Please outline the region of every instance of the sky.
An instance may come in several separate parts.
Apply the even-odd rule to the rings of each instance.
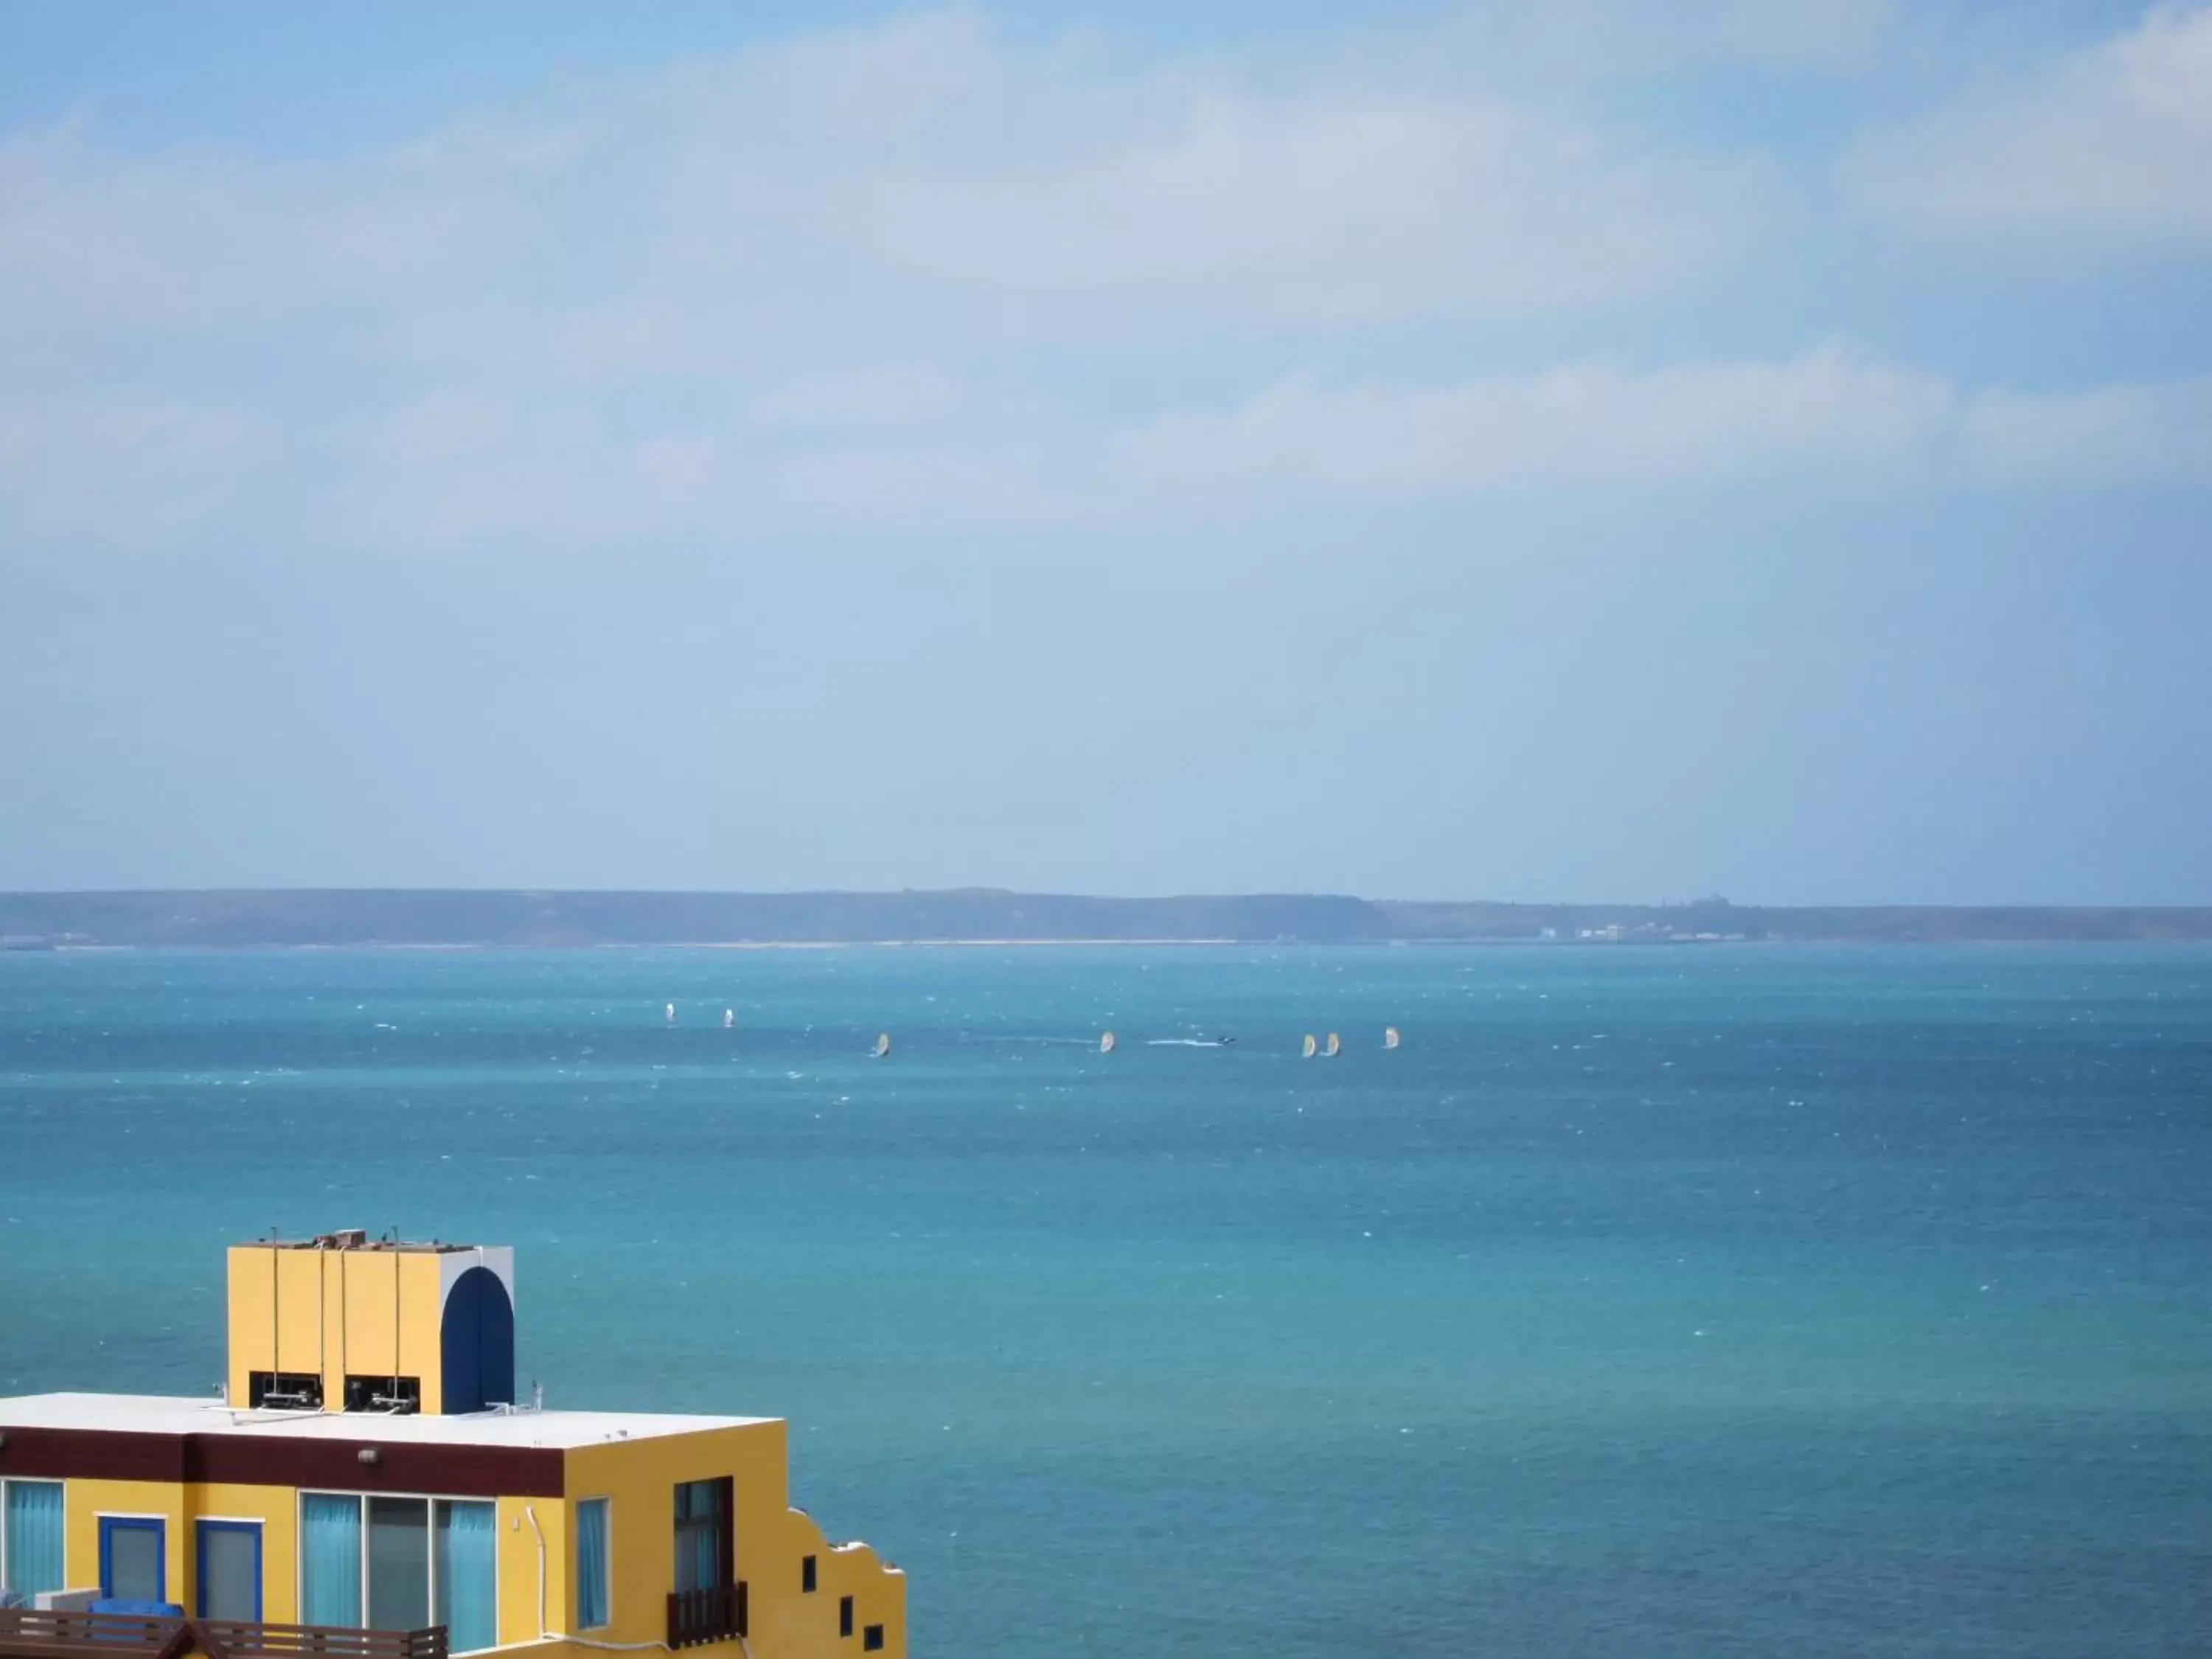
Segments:
[[[1886,0],[1502,0],[1492,5],[1034,4],[935,10],[843,4],[311,7],[118,3],[0,7],[0,889],[228,886],[808,889],[981,885],[1122,894],[1261,890],[1587,902],[2212,903],[2212,5]]]

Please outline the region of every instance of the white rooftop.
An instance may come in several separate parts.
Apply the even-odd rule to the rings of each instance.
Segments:
[[[397,1415],[361,1413],[294,1412],[234,1408],[208,1398],[73,1393],[0,1397],[0,1431],[10,1428],[122,1431],[162,1434],[215,1434],[407,1443],[570,1449],[621,1440],[665,1437],[757,1425],[776,1419],[561,1410],[504,1412],[450,1415]]]

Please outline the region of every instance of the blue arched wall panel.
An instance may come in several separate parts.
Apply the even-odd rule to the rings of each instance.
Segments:
[[[448,1413],[483,1410],[492,1405],[514,1402],[514,1330],[513,1305],[502,1281],[488,1268],[476,1266],[460,1274],[446,1299],[441,1324],[442,1410]]]

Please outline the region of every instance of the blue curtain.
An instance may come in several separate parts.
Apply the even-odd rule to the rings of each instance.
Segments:
[[[59,1482],[17,1480],[6,1483],[6,1558],[0,1564],[0,1584],[25,1596],[64,1588],[64,1486]]]
[[[605,1627],[609,1619],[608,1500],[603,1498],[580,1501],[576,1513],[576,1621],[579,1631]]]
[[[437,1506],[435,1537],[436,1622],[447,1627],[450,1650],[459,1653],[496,1646],[495,1505],[489,1502],[441,1501]]]
[[[308,1493],[301,1499],[302,1624],[357,1628],[362,1626],[362,1521],[360,1500],[356,1497]]]

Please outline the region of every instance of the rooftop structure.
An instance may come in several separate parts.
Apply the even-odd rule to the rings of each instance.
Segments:
[[[338,1659],[445,1659],[447,1653],[526,1650],[532,1656],[698,1647],[752,1659],[905,1653],[904,1577],[862,1544],[834,1544],[787,1498],[787,1425],[780,1419],[532,1409],[514,1398],[513,1251],[501,1248],[380,1241],[351,1232],[239,1245],[228,1254],[229,1374],[222,1399],[56,1393],[0,1400],[0,1659],[243,1659],[318,1652]]]

